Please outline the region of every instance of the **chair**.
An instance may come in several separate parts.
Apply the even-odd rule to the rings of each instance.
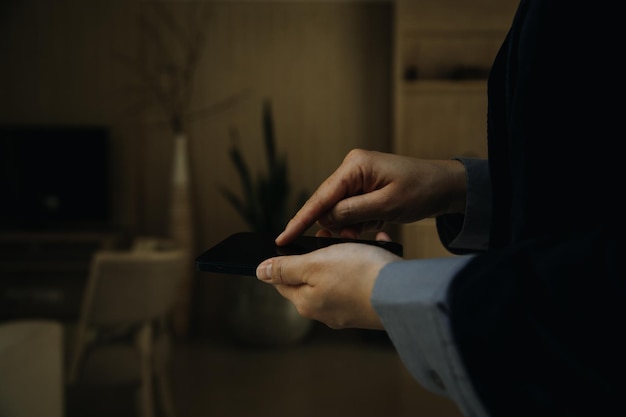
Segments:
[[[171,345],[171,335],[169,321],[186,268],[187,257],[185,251],[157,240],[141,239],[129,251],[97,251],[93,256],[73,342],[73,348],[68,357],[68,388],[81,383],[101,385],[112,385],[139,382],[137,408],[141,417],[154,417],[157,404],[162,414],[170,417],[175,413],[168,380]]]
[[[0,323],[0,416],[43,417],[64,417],[63,376],[63,348],[62,325],[52,320],[22,319]]]

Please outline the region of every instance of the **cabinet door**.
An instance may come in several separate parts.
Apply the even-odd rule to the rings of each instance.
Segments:
[[[487,153],[486,137],[487,119],[486,81],[418,81],[402,88],[402,117],[397,128],[396,152],[412,157],[435,159],[446,159],[458,156],[486,157]]]

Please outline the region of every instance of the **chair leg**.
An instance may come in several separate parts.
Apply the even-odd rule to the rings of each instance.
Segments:
[[[152,349],[152,326],[146,323],[137,334],[136,342],[140,357],[141,378],[140,395],[139,401],[140,415],[143,417],[155,417],[154,402],[154,393],[152,373],[153,350]]]
[[[87,343],[86,326],[83,322],[80,322],[71,341],[68,337],[68,343],[71,343],[71,349],[68,347],[70,354],[67,358],[68,362],[67,369],[66,383],[71,385],[77,382],[81,364],[83,359]],[[64,331],[68,332],[68,327],[67,325]]]
[[[156,380],[156,388],[158,388],[157,396],[160,409],[165,417],[175,417],[175,406],[172,393],[169,375],[172,350],[172,345],[171,336],[167,327],[163,325],[161,334],[157,338],[154,351],[153,361],[154,370],[153,374]]]
[[[157,383],[159,388],[158,395],[161,408],[163,413],[165,417],[175,417],[175,409],[172,395],[170,387],[169,378],[165,375],[159,375],[157,378]]]

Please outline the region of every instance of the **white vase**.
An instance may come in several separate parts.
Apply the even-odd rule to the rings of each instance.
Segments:
[[[183,133],[179,133],[174,136],[173,149],[173,158],[171,176],[171,185],[169,223],[169,236],[175,243],[186,251],[189,268],[186,272],[180,286],[177,306],[175,308],[173,318],[174,331],[179,336],[186,336],[189,330],[191,306],[191,288],[193,272],[192,263],[192,258],[194,251],[193,206],[191,190],[191,184],[188,143],[188,137]]]

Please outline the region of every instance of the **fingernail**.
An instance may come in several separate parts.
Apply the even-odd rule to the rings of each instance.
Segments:
[[[268,281],[271,280],[272,270],[272,263],[271,261],[267,261],[260,264],[257,268],[256,272],[257,278],[264,281]]]

